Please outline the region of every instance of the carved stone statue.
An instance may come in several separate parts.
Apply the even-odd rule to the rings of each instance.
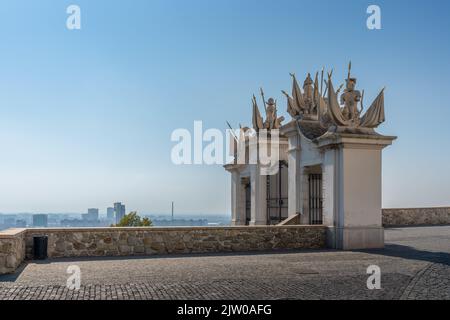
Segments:
[[[342,94],[341,93],[340,101],[344,106],[342,112],[344,116],[347,120],[354,120],[359,117],[358,104],[361,100],[361,94],[359,90],[355,90],[356,82],[356,78],[350,78],[346,80],[346,88]]]
[[[311,118],[317,118],[319,112],[324,100],[319,96],[319,87],[316,73],[316,81],[313,81],[309,72],[303,84],[303,93],[300,88],[296,79],[295,74],[291,74],[293,79],[292,90],[292,97],[289,96],[289,94],[282,90],[282,92],[287,98],[288,103],[287,106],[287,112],[294,118],[301,116]]]
[[[347,79],[347,87],[341,95],[341,101],[344,105],[342,109],[337,100],[338,91],[335,93],[331,79],[331,73],[328,74],[328,97],[327,101],[328,111],[327,113],[333,124],[337,127],[366,128],[371,129],[375,128],[380,124],[385,121],[384,110],[384,88],[378,95],[364,115],[365,116],[359,117],[362,110],[358,110],[358,104],[362,99],[361,93],[355,89],[356,79],[350,77],[350,72],[351,64],[349,64],[349,75]]]
[[[273,98],[269,98],[267,103],[266,104],[266,120],[264,123],[264,128],[269,130],[275,127],[276,116],[276,106]]]
[[[316,73],[315,80],[313,81],[309,72],[303,84],[303,93],[298,84],[295,74],[291,74],[293,79],[292,90],[292,97],[284,91],[281,92],[287,97],[287,112],[295,119],[300,119],[318,121],[323,128],[329,128],[334,125],[338,127],[367,128],[372,129],[376,127],[384,121],[384,94],[382,90],[365,114],[361,117],[363,107],[362,102],[364,95],[364,91],[356,90],[356,78],[351,77],[351,61],[348,67],[348,73],[346,81],[346,86],[343,92],[340,96],[340,105],[338,101],[339,93],[343,84],[335,91],[331,82],[332,70],[328,75],[329,81],[324,81],[322,72],[319,86],[318,73]],[[325,92],[322,94],[322,85],[325,84]],[[360,108],[357,107],[361,104]]]
[[[266,120],[264,122],[261,115],[254,95],[252,100],[253,106],[253,115],[252,117],[253,127],[257,132],[261,129],[266,129],[269,131],[273,129],[280,129],[281,123],[284,119],[284,117],[277,117],[277,108],[275,100],[273,98],[269,98],[267,102],[265,102],[264,95],[261,89],[261,94],[263,98],[263,102],[265,105],[266,116]]]
[[[303,99],[305,103],[306,108],[305,109],[308,114],[311,114],[315,106],[314,107],[313,95],[314,91],[313,82],[310,73],[308,73],[303,86],[304,93],[303,94]]]

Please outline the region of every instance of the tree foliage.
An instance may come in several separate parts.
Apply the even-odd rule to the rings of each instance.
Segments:
[[[142,218],[138,215],[136,211],[133,211],[128,214],[127,214],[122,218],[118,224],[112,226],[117,227],[148,227],[152,226],[152,221],[147,217]]]

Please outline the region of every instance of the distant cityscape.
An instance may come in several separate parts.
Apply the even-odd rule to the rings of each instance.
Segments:
[[[86,213],[0,213],[0,230],[11,228],[42,228],[73,227],[107,227],[119,223],[126,213],[126,206],[120,202],[115,202],[112,207],[108,207],[102,216],[98,208],[88,208]],[[149,217],[155,227],[172,226],[219,226],[230,225],[231,217],[224,215],[219,215],[183,214],[175,217],[173,214],[145,214],[137,213],[142,217]]]

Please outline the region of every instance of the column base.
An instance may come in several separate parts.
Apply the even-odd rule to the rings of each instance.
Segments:
[[[231,226],[241,226],[246,225],[245,221],[232,219],[231,222]]]
[[[263,225],[267,225],[267,222],[265,221],[257,221],[251,220],[249,223],[250,226]]]
[[[382,227],[329,227],[327,234],[327,245],[331,248],[345,250],[361,249],[384,248],[384,228]]]

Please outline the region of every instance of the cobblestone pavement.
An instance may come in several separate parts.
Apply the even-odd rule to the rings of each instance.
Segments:
[[[259,253],[148,257],[68,259],[58,259],[39,262],[27,262],[15,274],[0,276],[0,299],[190,299],[450,299],[450,226],[437,227],[398,228],[386,230],[386,249],[355,251],[342,251],[330,250]],[[67,269],[72,264],[81,268],[81,289],[71,291],[66,287]],[[381,268],[381,290],[367,290],[367,267],[374,264]]]

